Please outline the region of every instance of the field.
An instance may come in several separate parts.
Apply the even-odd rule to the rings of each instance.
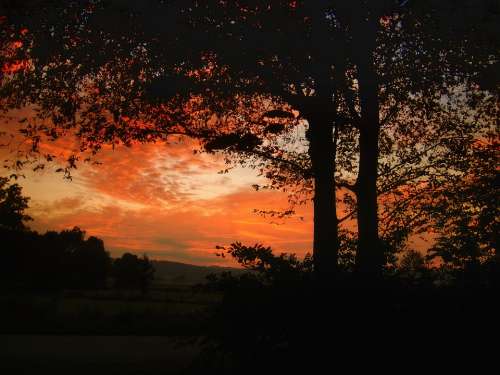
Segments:
[[[108,374],[178,374],[185,373],[196,358],[199,353],[199,348],[194,342],[189,345],[184,344],[179,338],[158,336],[90,336],[68,335],[1,335],[0,340],[0,368],[3,374],[31,374],[35,372],[39,373],[64,374]]]
[[[80,334],[119,335],[174,335],[187,336],[196,335],[204,319],[221,296],[215,293],[197,290],[189,286],[156,286],[145,294],[135,291],[102,290],[98,291],[66,291],[54,293],[4,293],[0,298],[0,332],[7,334]]]
[[[0,369],[17,374],[30,373],[37,368],[52,373],[61,373],[69,371],[73,374],[93,373],[120,374],[154,373],[159,374],[175,374],[186,368],[196,359],[200,349],[198,343],[202,333],[203,325],[221,295],[198,290],[189,286],[157,285],[144,295],[136,291],[103,290],[99,291],[66,291],[55,293],[3,293],[0,299]]]

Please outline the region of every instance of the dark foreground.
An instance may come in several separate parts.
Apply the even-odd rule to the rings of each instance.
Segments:
[[[376,373],[400,361],[413,368],[430,369],[439,365],[454,366],[475,363],[474,373],[483,373],[479,368],[497,362],[500,315],[500,295],[497,288],[461,287],[431,287],[389,284],[384,287],[363,288],[349,287],[322,288],[302,283],[268,286],[240,280],[226,288],[224,294],[212,290],[198,291],[187,288],[175,288],[153,291],[148,295],[112,291],[70,292],[55,294],[12,293],[3,296],[0,314],[0,374],[7,374],[212,374],[244,374],[335,373],[335,371],[317,372],[312,369],[325,366],[343,373],[356,373],[368,367]],[[347,366],[349,371],[339,371]]]
[[[74,374],[179,374],[189,371],[189,367],[199,353],[199,349],[194,342],[189,345],[182,345],[182,339],[172,337],[150,336],[88,336],[66,335],[0,335],[1,346],[0,361],[3,374],[63,373]]]
[[[205,321],[212,308],[220,299],[219,295],[212,293],[200,293],[189,287],[157,287],[144,295],[137,291],[121,291],[109,290],[52,292],[36,291],[4,291],[0,295],[0,374],[107,374],[177,374],[194,373],[192,369],[200,355],[199,336],[201,332],[200,323]]]

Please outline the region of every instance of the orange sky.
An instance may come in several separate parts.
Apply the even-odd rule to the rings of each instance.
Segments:
[[[256,192],[251,185],[260,181],[254,170],[238,168],[226,174],[217,174],[225,166],[221,157],[205,154],[193,154],[190,142],[169,145],[159,144],[136,145],[130,148],[123,147],[102,152],[99,157],[103,165],[82,165],[74,172],[72,181],[64,180],[60,174],[54,172],[58,165],[53,165],[41,172],[25,172],[26,178],[19,181],[26,195],[31,197],[30,214],[35,220],[29,225],[40,232],[50,229],[59,230],[78,226],[105,241],[106,247],[114,256],[129,251],[148,254],[152,258],[199,264],[227,264],[230,262],[215,256],[215,246],[240,241],[249,244],[259,241],[274,248],[277,252],[286,251],[303,255],[312,249],[312,214],[310,206],[301,208],[300,216],[304,219],[292,218],[278,224],[252,213],[254,209],[287,208],[286,195],[278,192],[262,191]]]

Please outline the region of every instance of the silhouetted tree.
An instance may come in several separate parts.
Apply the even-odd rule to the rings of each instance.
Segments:
[[[115,287],[122,289],[139,289],[144,293],[150,285],[154,277],[154,267],[146,255],[141,258],[134,254],[126,253],[119,258],[114,260],[112,274],[114,278]]]
[[[4,286],[33,289],[63,289],[67,288],[88,289],[102,288],[106,286],[106,282],[110,275],[111,258],[105,250],[103,241],[95,237],[84,238],[86,233],[75,227],[71,230],[66,230],[59,232],[51,231],[41,234],[27,230],[20,231],[0,228],[0,237],[3,242],[2,263],[2,270],[1,275]]]
[[[20,185],[16,184],[9,184],[9,178],[0,177],[0,227],[5,229],[14,230],[26,230],[27,228],[25,222],[33,219],[25,213],[28,207],[29,198],[22,195],[22,189]]]
[[[39,119],[51,120],[53,124],[36,125],[32,123],[24,129],[25,135],[43,134],[53,140],[72,128],[81,137],[83,150],[98,151],[104,143],[163,140],[170,136],[180,134],[202,138],[210,151],[219,150],[230,151],[276,160],[281,167],[302,169],[300,165],[275,156],[283,152],[278,142],[279,133],[297,122],[289,106],[279,96],[291,103],[310,124],[307,135],[315,185],[315,211],[314,250],[317,272],[328,274],[334,271],[337,261],[337,234],[334,177],[333,107],[332,98],[335,91],[329,65],[337,56],[324,47],[325,38],[331,39],[326,31],[331,29],[331,20],[325,18],[326,4],[308,6],[299,12],[293,4],[285,1],[276,2],[267,14],[259,9],[259,4],[249,2],[248,23],[243,22],[243,10],[237,3],[183,1],[170,3],[150,2],[140,5],[133,1],[119,2],[100,1],[55,5],[51,2],[37,2],[38,11],[35,17],[29,5],[13,7],[9,13],[4,35],[11,35],[10,24],[16,29],[30,30],[21,36],[23,46],[34,45],[29,51],[18,48],[13,55],[5,54],[11,65],[25,52],[24,60],[34,62],[22,75],[12,75],[4,79],[1,91],[9,106],[16,107],[29,103],[35,104]],[[251,45],[237,46],[244,56],[235,56],[228,47],[250,35],[256,36],[259,42],[251,38]],[[38,82],[29,95],[20,100],[22,82]],[[46,96],[41,93],[49,87],[53,94]],[[71,167],[78,157],[74,156],[68,161]],[[303,49],[294,48],[299,41]],[[59,69],[62,74],[52,74]]]
[[[106,282],[110,274],[111,266],[111,259],[108,252],[105,250],[103,240],[92,236],[81,242],[75,248],[69,248],[67,265],[69,273],[69,286],[73,288],[102,288],[106,286]]]
[[[238,242],[232,244],[227,248],[218,245],[219,252],[217,256],[230,256],[246,269],[253,271],[254,274],[258,276],[258,280],[263,283],[276,285],[282,283],[293,283],[299,281],[305,281],[312,278],[313,266],[313,261],[311,255],[307,254],[303,260],[299,260],[295,254],[291,254],[283,253],[279,255],[274,255],[270,247],[265,247],[260,244],[256,244],[252,246],[246,246]],[[243,278],[249,277],[245,274]]]
[[[384,245],[397,246],[411,231],[411,222],[416,220],[414,215],[408,215],[407,220],[395,221],[402,206],[408,208],[413,198],[423,193],[412,186],[427,185],[431,187],[445,179],[452,179],[453,173],[464,159],[458,150],[470,148],[472,138],[480,138],[493,129],[497,112],[495,101],[498,96],[498,86],[484,83],[479,77],[492,74],[491,70],[497,63],[494,31],[498,13],[490,2],[449,2],[445,1],[401,2],[373,2],[359,1],[342,6],[340,1],[334,7],[340,24],[344,24],[350,48],[349,58],[356,82],[346,86],[352,89],[353,95],[344,95],[351,108],[359,106],[357,121],[359,137],[354,151],[359,153],[359,161],[355,166],[357,177],[355,181],[340,184],[351,189],[356,197],[355,209],[358,220],[358,236],[357,267],[365,274],[379,274],[384,263]],[[338,163],[350,167],[345,168],[348,176],[352,165],[353,156]],[[384,212],[382,221],[377,214],[381,208]],[[347,148],[354,144],[341,139]],[[379,230],[383,231],[379,241]]]
[[[449,251],[450,257],[456,247],[470,248],[470,256],[478,259],[484,256],[498,256],[499,209],[497,200],[499,193],[499,173],[497,169],[498,149],[499,144],[497,138],[479,140],[469,151],[471,155],[471,161],[468,166],[468,173],[462,178],[451,184],[444,185],[441,192],[435,192],[435,198],[431,203],[424,206],[425,213],[429,215],[430,225],[439,235],[438,243],[442,241],[450,242],[449,245],[438,245],[442,250]],[[443,254],[442,258],[453,263],[452,259]],[[476,256],[473,255],[473,247],[478,252]],[[430,256],[439,256],[436,248],[436,253]]]
[[[431,229],[437,236],[435,243],[429,250],[427,257],[431,260],[436,259],[442,266],[463,272],[465,277],[479,281],[479,275],[482,270],[498,263],[498,253],[499,211],[497,202],[499,191],[499,177],[497,167],[498,140],[495,138],[478,141],[469,151],[471,155],[471,162],[468,166],[468,173],[461,179],[441,187],[441,191],[435,191],[432,200],[428,199],[422,203],[423,213],[427,216],[428,223],[422,230]]]
[[[31,272],[31,265],[37,261],[34,256],[40,244],[40,239],[37,234],[26,230],[20,231],[0,227],[0,238],[2,242],[2,249],[1,253],[2,260],[0,263],[0,275],[2,288],[33,286],[36,278]]]
[[[32,246],[21,260],[26,264],[17,265],[28,270],[20,274],[21,279],[27,279],[29,285],[44,288],[44,287],[62,289],[66,288],[89,289],[102,288],[106,286],[106,281],[109,276],[111,259],[109,255],[105,250],[102,240],[92,237],[85,239],[85,232],[76,227],[70,230],[64,230],[60,232],[49,231],[42,235],[34,233],[34,240]]]
[[[487,30],[492,22],[484,13],[489,9],[482,0],[470,15],[462,3],[433,1],[417,2],[382,1],[373,4],[362,0],[350,2],[337,1],[160,2],[96,1],[56,5],[52,2],[36,2],[39,11],[34,14],[31,1],[11,8],[3,24],[5,73],[1,90],[7,109],[33,105],[38,115],[23,128],[24,135],[32,137],[35,151],[41,136],[54,140],[72,130],[82,139],[81,149],[96,152],[105,144],[166,140],[171,135],[183,134],[203,139],[206,149],[257,157],[264,161],[259,167],[279,188],[300,179],[309,181],[301,191],[314,189],[314,270],[326,276],[335,272],[338,256],[338,223],[335,194],[337,186],[351,189],[355,197],[356,211],[350,214],[358,219],[357,269],[366,275],[379,276],[384,260],[384,247],[379,239],[378,194],[379,174],[389,174],[383,191],[392,191],[417,179],[411,166],[396,174],[392,168],[380,171],[381,152],[396,165],[409,166],[411,160],[391,146],[407,145],[405,151],[412,150],[406,139],[417,139],[423,133],[432,134],[421,122],[431,122],[429,114],[440,112],[442,98],[462,86],[464,92],[476,93],[496,63],[495,50],[486,41],[489,34],[476,31],[478,19]],[[301,119],[308,122],[306,153],[289,152],[279,135],[299,124]],[[339,168],[356,177],[355,182],[334,180]],[[448,16],[455,8],[459,9],[459,22]],[[78,158],[74,155],[68,159],[68,167],[74,166]],[[382,138],[383,125],[392,125]],[[339,153],[345,153],[341,163],[336,163]],[[421,160],[428,158],[425,153],[420,153]],[[497,86],[485,84],[489,90]]]
[[[433,274],[431,269],[428,264],[424,255],[420,252],[410,249],[403,252],[402,256],[396,268],[393,270],[400,279],[405,282],[405,285],[412,285],[416,287],[430,287],[430,284],[437,279]]]
[[[414,250],[408,250],[404,255],[400,263],[400,269],[410,272],[414,272],[425,267],[425,258],[421,253]]]

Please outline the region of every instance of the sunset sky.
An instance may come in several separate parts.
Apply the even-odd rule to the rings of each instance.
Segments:
[[[115,256],[128,251],[146,254],[150,257],[196,264],[231,264],[226,260],[215,256],[215,246],[240,241],[249,244],[259,241],[280,251],[292,252],[303,255],[312,249],[312,212],[310,206],[301,208],[298,216],[278,223],[253,213],[253,209],[275,209],[287,207],[286,195],[279,192],[255,191],[251,185],[260,181],[254,169],[235,168],[226,174],[216,173],[227,167],[220,156],[205,154],[193,154],[193,145],[187,141],[181,143],[136,145],[130,148],[122,147],[106,150],[99,155],[100,165],[81,164],[73,174],[72,181],[64,180],[62,174],[54,172],[58,165],[50,163],[44,171],[36,172],[25,171],[26,178],[18,181],[24,188],[25,195],[31,197],[29,214],[34,218],[31,227],[39,231],[60,230],[77,226],[104,240],[107,249]]]

